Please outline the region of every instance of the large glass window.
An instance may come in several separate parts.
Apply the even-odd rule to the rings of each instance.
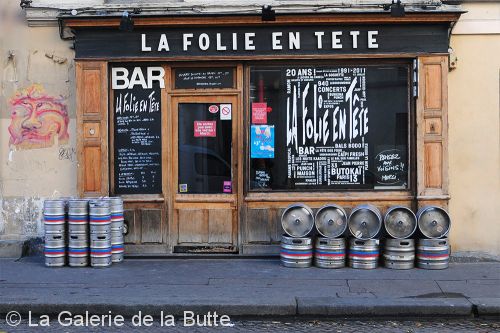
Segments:
[[[250,70],[249,137],[249,164],[250,190],[260,191],[273,190],[324,190],[347,189],[408,189],[409,171],[408,165],[409,147],[408,139],[409,119],[409,66],[399,65],[306,66],[254,66]]]

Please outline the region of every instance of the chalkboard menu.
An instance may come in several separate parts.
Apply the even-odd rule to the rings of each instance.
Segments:
[[[184,69],[175,69],[175,89],[190,89],[223,88],[233,88],[234,84],[233,77],[233,68],[216,68],[206,67],[208,68]]]
[[[272,67],[251,71],[251,84],[258,87],[251,97],[250,116],[251,165],[250,184],[253,189],[289,190],[294,189],[300,190],[400,188],[406,188],[408,184],[407,152],[408,146],[408,67],[404,65],[364,66],[297,66]]]
[[[153,82],[150,88],[144,85],[138,84],[130,85],[124,89],[114,89],[113,113],[114,127],[114,186],[115,194],[152,194],[161,193],[162,176],[161,163],[161,90],[158,82]],[[138,67],[146,78],[146,67],[120,66],[129,69],[129,73],[137,73]]]

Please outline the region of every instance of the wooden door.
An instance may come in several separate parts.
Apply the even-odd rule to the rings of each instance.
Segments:
[[[172,149],[173,173],[172,171],[173,214],[174,252],[204,253],[225,252],[237,252],[237,225],[238,218],[237,201],[237,156],[238,152],[237,127],[239,114],[238,105],[238,95],[227,95],[173,96],[171,100],[172,122],[173,126]]]

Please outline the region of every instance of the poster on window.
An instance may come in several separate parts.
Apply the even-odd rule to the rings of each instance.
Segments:
[[[287,170],[288,178],[297,186],[362,185],[366,183],[367,172],[369,167],[369,145],[366,139],[370,129],[370,110],[366,87],[366,69],[362,67],[349,67],[321,68],[289,68],[285,69],[286,83],[286,107],[287,117],[286,124]]]
[[[251,125],[251,158],[274,158],[274,146],[275,148],[274,139],[274,126],[266,125]]]

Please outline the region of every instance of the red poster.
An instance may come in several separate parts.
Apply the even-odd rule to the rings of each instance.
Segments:
[[[216,137],[216,121],[194,121],[194,137]]]
[[[252,124],[267,124],[267,103],[252,103]]]

